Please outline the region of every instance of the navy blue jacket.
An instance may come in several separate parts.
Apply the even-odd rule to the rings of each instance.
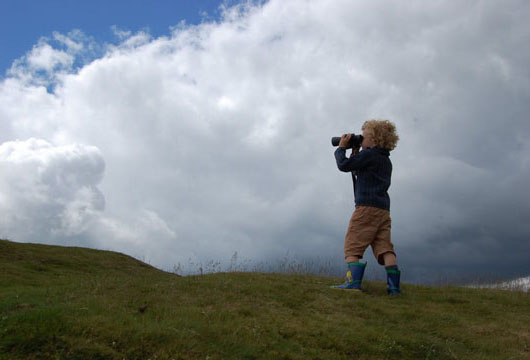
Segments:
[[[377,147],[367,148],[354,155],[346,158],[346,148],[338,147],[335,153],[336,162],[339,170],[345,172],[353,172],[357,180],[354,197],[356,206],[372,206],[387,210],[390,210],[390,200],[388,192],[391,182],[392,164],[389,158],[390,152],[385,149]]]

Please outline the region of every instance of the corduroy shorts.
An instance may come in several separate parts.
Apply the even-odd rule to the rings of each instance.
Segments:
[[[345,238],[344,251],[346,259],[351,256],[355,256],[362,258],[364,253],[368,246],[371,246],[375,257],[380,265],[384,265],[384,260],[382,255],[387,252],[395,254],[393,245],[391,241],[391,220],[389,211],[375,207],[369,206],[356,206],[353,214],[351,218]]]

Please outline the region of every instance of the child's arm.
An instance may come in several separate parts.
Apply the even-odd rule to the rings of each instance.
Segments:
[[[356,154],[354,153],[348,158],[346,158],[346,148],[339,146],[335,152],[335,156],[338,168],[340,171],[347,172],[355,171],[368,166],[370,163],[372,157],[370,151],[364,150]]]

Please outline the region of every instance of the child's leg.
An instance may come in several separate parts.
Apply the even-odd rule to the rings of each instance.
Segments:
[[[346,281],[343,285],[332,286],[332,288],[360,291],[366,263],[359,262],[370,243],[378,228],[373,223],[373,218],[370,214],[370,207],[362,206],[357,206],[350,221],[345,238],[344,249],[345,260],[348,265],[348,270],[346,276]]]
[[[389,212],[381,212],[381,225],[372,244],[372,248],[375,256],[377,259],[379,264],[385,266],[385,270],[387,274],[387,293],[392,296],[401,294],[400,283],[400,277],[401,271],[398,269],[396,256],[394,251],[394,247],[391,241],[391,221]]]
[[[395,254],[392,252],[386,252],[382,254],[384,262],[385,268],[387,275],[387,290],[388,294],[392,296],[401,294],[400,283],[400,276],[401,272],[398,268]]]
[[[370,211],[375,208],[363,206],[357,206],[350,220],[345,238],[344,247],[344,254],[346,263],[359,262],[368,246],[371,242],[377,230],[377,225],[376,225]]]
[[[384,265],[387,266],[397,265],[397,261],[396,256],[393,252],[387,252],[383,254]]]
[[[389,266],[397,265],[397,261],[396,256],[394,250],[394,246],[391,240],[391,223],[390,212],[386,210],[380,209],[377,215],[380,221],[378,229],[376,234],[371,244],[374,255],[380,265]]]

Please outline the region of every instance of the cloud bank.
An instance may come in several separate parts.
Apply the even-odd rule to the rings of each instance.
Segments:
[[[488,272],[501,276],[529,273],[530,199],[526,187],[529,177],[530,124],[527,119],[530,100],[530,33],[526,21],[530,13],[530,5],[523,1],[494,2],[392,3],[380,1],[270,1],[261,5],[248,3],[225,8],[221,20],[195,26],[177,25],[164,37],[152,38],[149,34],[120,31],[118,44],[98,44],[79,31],[43,39],[14,64],[0,84],[0,212],[0,236],[19,241],[73,244],[117,250],[142,258],[163,269],[191,260],[228,259],[235,251],[247,258],[263,262],[290,254],[300,259],[333,258],[342,269],[344,233],[353,208],[351,177],[337,171],[329,138],[360,129],[365,119],[388,118],[396,124],[401,140],[391,156],[395,169],[390,194],[392,201],[393,237],[401,267],[410,281],[430,281],[441,274],[457,277]],[[376,267],[369,249],[364,257]]]
[[[0,204],[0,211],[3,215],[0,223],[1,229],[16,239],[27,241],[38,239],[44,241],[58,240],[81,234],[87,231],[93,220],[99,216],[104,207],[104,197],[97,186],[102,178],[104,170],[104,161],[98,149],[94,147],[75,144],[67,146],[53,146],[45,140],[31,138],[26,141],[16,141],[6,142],[0,145],[0,193],[2,197]]]

